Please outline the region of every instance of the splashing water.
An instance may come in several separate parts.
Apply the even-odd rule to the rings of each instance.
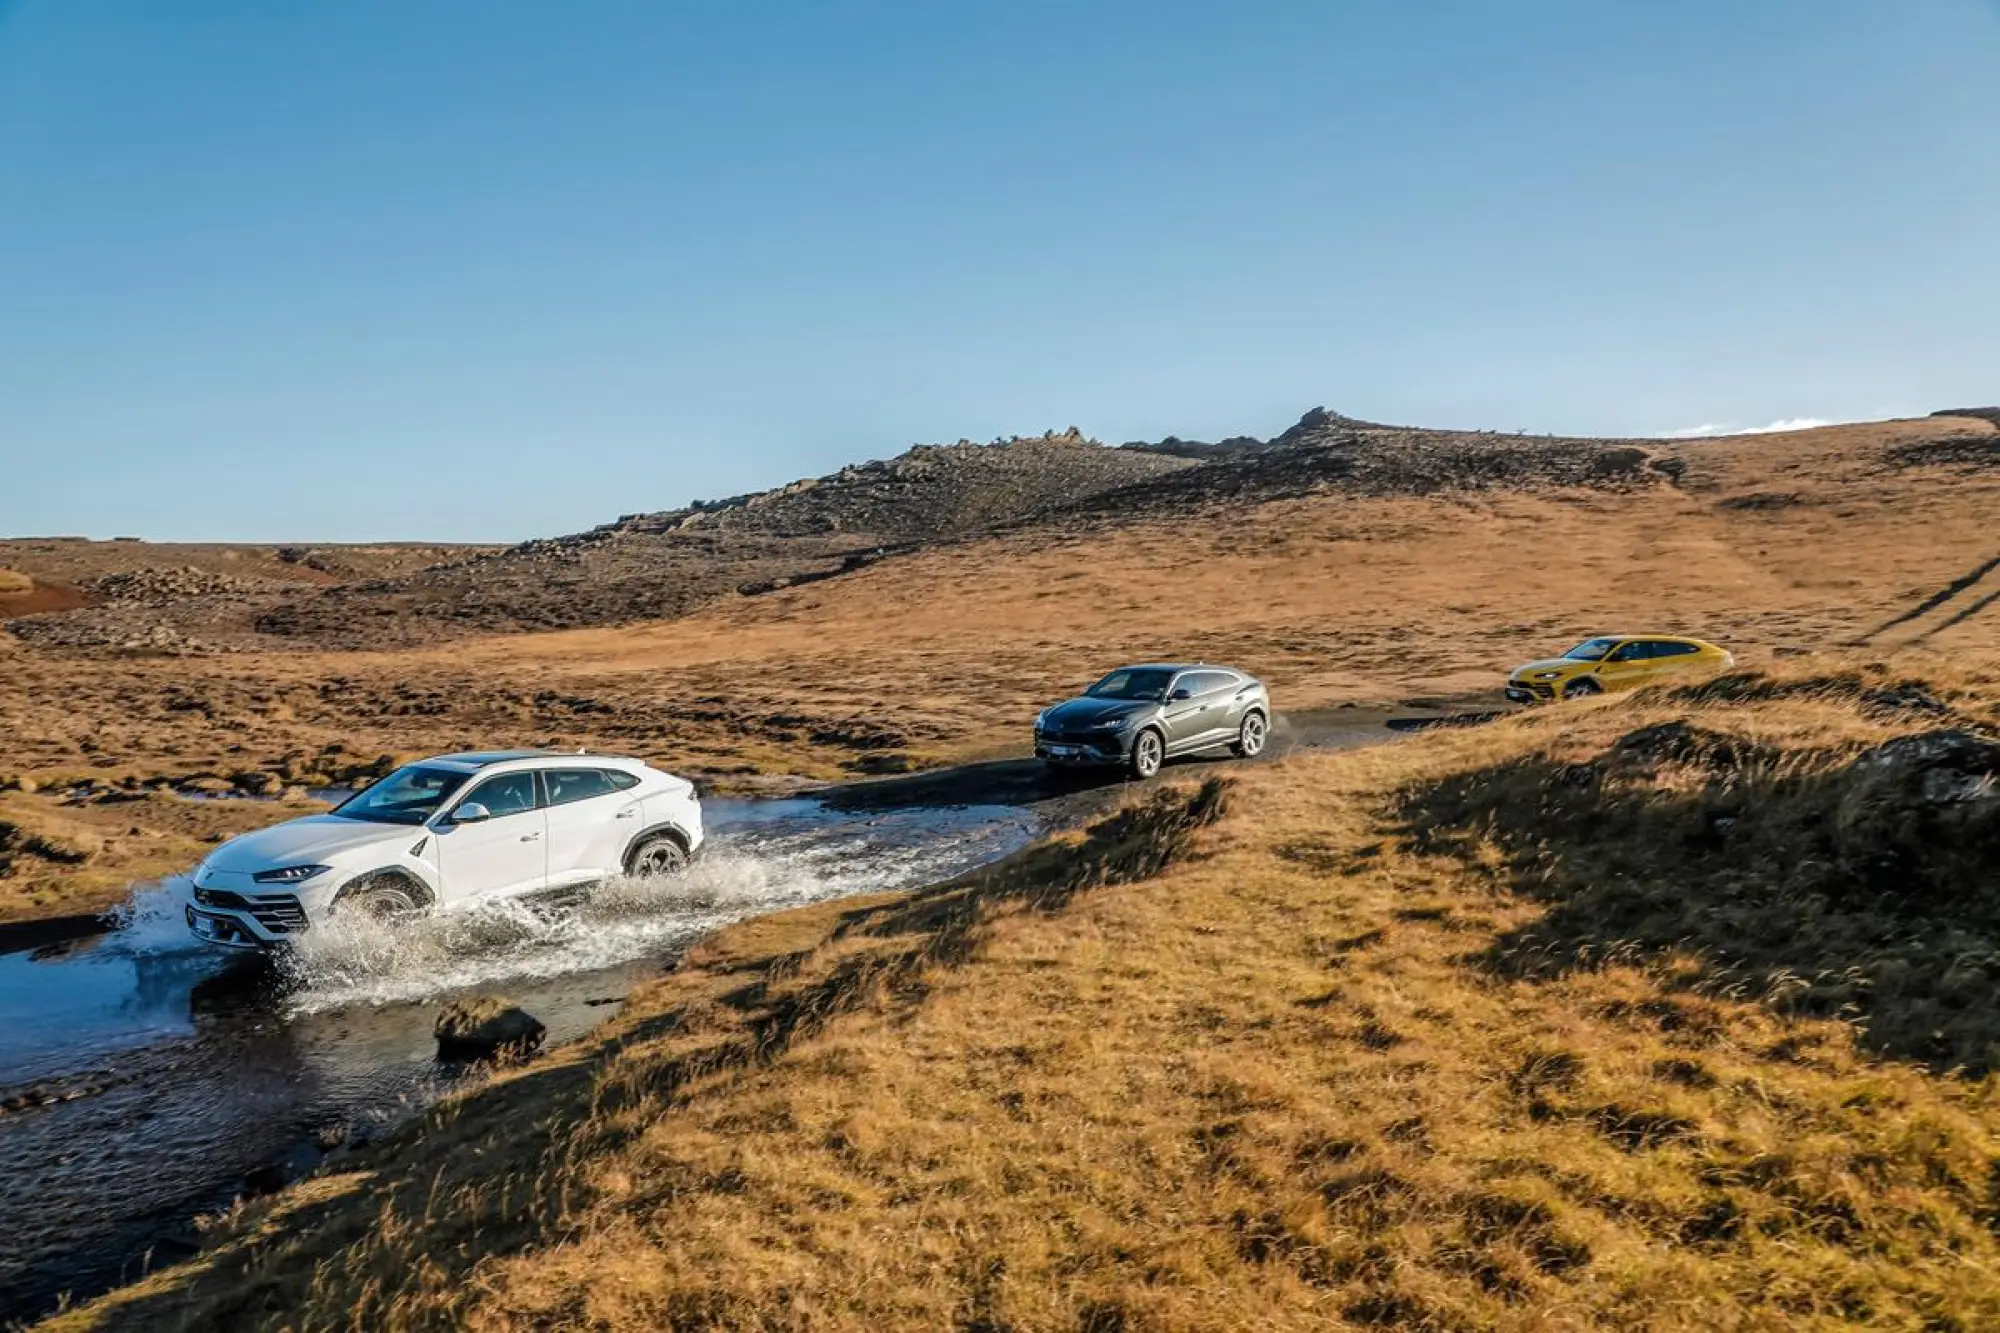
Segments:
[[[122,952],[143,955],[190,952],[203,947],[190,935],[185,922],[185,909],[192,900],[192,882],[186,876],[171,876],[161,880],[136,886],[125,901],[108,914],[113,924],[113,937],[109,944]]]
[[[813,801],[790,801],[724,809],[736,818],[712,839],[706,854],[682,874],[662,879],[616,878],[550,901],[498,900],[395,924],[335,917],[317,925],[277,962],[287,984],[287,1011],[301,1015],[359,1006],[415,1002],[446,992],[586,972],[675,951],[703,934],[746,917],[832,898],[926,883],[1010,851],[1032,838],[1038,825],[1026,812],[996,807],[902,811],[865,817],[838,814]]]

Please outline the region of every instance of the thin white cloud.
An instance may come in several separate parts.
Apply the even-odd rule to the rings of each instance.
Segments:
[[[1783,419],[1759,426],[1741,427],[1727,423],[1706,423],[1698,426],[1665,432],[1660,438],[1675,439],[1707,438],[1734,435],[1753,435],[1808,430],[1836,424],[1829,420],[1808,417],[1802,418]]]

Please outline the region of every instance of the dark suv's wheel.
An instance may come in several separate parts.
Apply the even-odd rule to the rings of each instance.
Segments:
[[[417,885],[401,874],[390,873],[365,877],[343,891],[336,905],[337,911],[354,913],[378,922],[395,922],[420,915],[424,909],[424,895]]]
[[[1241,724],[1238,738],[1231,748],[1236,756],[1244,758],[1253,758],[1260,754],[1266,745],[1268,734],[1268,724],[1263,714],[1253,711],[1245,716]]]
[[[1158,774],[1164,762],[1164,741],[1160,733],[1149,728],[1141,731],[1135,739],[1128,763],[1130,774],[1137,779],[1148,779]]]
[[[1603,686],[1595,678],[1584,676],[1569,682],[1564,688],[1562,698],[1567,699],[1595,696],[1603,694]]]
[[[685,869],[689,863],[688,853],[679,840],[669,834],[661,833],[647,836],[638,843],[627,858],[626,869],[628,875],[634,878],[648,878],[675,874]]]

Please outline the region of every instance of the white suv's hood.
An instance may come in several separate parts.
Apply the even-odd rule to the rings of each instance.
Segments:
[[[377,823],[318,814],[296,819],[235,838],[219,846],[206,859],[205,864],[216,871],[249,873],[326,860],[341,853],[373,845],[413,844],[427,832],[418,826]]]

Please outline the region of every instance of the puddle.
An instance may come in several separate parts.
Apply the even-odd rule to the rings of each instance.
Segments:
[[[710,846],[688,876],[663,884],[614,881],[565,905],[506,904],[428,919],[403,932],[315,930],[295,956],[275,965],[196,947],[180,920],[186,882],[169,880],[136,892],[110,935],[0,957],[0,1108],[0,1268],[0,1322],[50,1310],[62,1293],[89,1294],[143,1272],[146,1251],[198,1213],[226,1207],[250,1173],[287,1158],[309,1164],[311,1143],[373,1133],[436,1098],[464,1073],[436,1061],[430,1032],[438,999],[472,993],[506,993],[543,1020],[554,1043],[580,1036],[614,1010],[611,1005],[699,936],[735,919],[824,899],[931,883],[1018,850],[1045,827],[1034,808],[984,805],[845,811],[813,798],[705,803]]]

